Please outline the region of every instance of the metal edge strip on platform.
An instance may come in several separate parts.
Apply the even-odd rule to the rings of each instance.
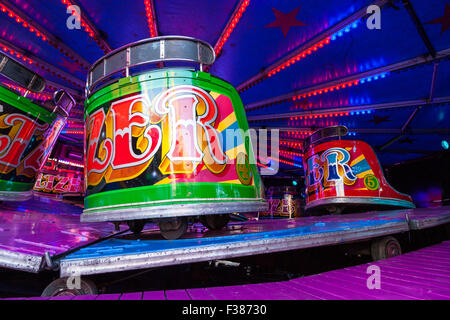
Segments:
[[[156,252],[92,258],[61,260],[60,265],[60,277],[77,276],[122,271],[136,269],[141,269],[171,265],[190,263],[261,254],[328,245],[338,244],[409,231],[408,221],[404,221],[386,223],[379,226],[373,226],[341,231],[275,238],[239,241],[221,244],[207,245],[200,247],[176,249]]]
[[[192,288],[181,288],[177,289],[100,294],[79,296],[51,297],[6,298],[1,300],[120,300],[228,300],[232,299],[245,300],[325,300],[329,299],[360,300],[395,300],[399,299],[430,300],[450,300],[450,292],[446,283],[449,278],[449,274],[441,272],[448,267],[448,256],[450,252],[450,240],[386,259],[329,271],[303,277],[298,277],[285,281],[275,281],[264,283],[258,283]],[[366,286],[367,274],[367,268],[374,265],[383,269],[388,268],[389,276],[384,281],[380,289],[372,290]],[[416,270],[415,265],[418,259],[426,258],[420,269]],[[405,279],[405,274],[408,270],[415,274],[411,279]],[[434,259],[426,259],[431,255]],[[399,264],[404,267],[398,268]]]
[[[9,250],[0,249],[0,267],[18,270],[28,272],[34,273],[38,273],[41,269],[43,262],[44,256],[40,256],[21,253],[14,252]]]
[[[33,194],[32,190],[23,192],[9,191],[0,191],[0,201],[26,201],[32,198]]]
[[[144,219],[161,218],[185,216],[190,216],[227,213],[232,212],[254,212],[266,210],[268,207],[268,203],[262,199],[253,199],[246,201],[234,201],[207,203],[189,203],[173,204],[169,206],[148,206],[128,208],[124,208],[125,206],[121,205],[122,208],[99,210],[100,211],[86,212],[89,210],[84,210],[81,218],[81,222],[121,221],[125,220]],[[210,201],[212,199],[194,199],[194,200]],[[188,201],[192,201],[193,199],[186,199]]]
[[[446,215],[437,216],[433,217],[429,217],[422,219],[415,219],[414,217],[410,218],[407,215],[407,217],[409,224],[410,230],[420,230],[422,229],[434,227],[445,224],[450,222],[450,213]]]
[[[358,204],[379,205],[398,206],[403,208],[407,208],[412,209],[416,206],[411,202],[404,200],[392,198],[378,198],[362,197],[358,197],[346,196],[348,197],[328,198],[317,200],[311,202],[305,206],[305,210],[307,210],[315,207],[324,205],[337,204],[354,205]]]

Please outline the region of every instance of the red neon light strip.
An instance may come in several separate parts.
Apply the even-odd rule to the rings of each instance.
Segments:
[[[59,168],[55,171],[58,172],[62,172],[73,173],[79,175],[83,173],[83,171],[81,170],[79,171],[67,169],[59,169]]]
[[[281,156],[286,158],[288,160],[283,160],[285,159],[280,159],[280,163],[281,162],[293,165],[292,163],[295,163],[296,166],[301,165],[301,163],[294,162],[296,160],[288,156],[284,155]],[[289,161],[286,161],[289,160],[293,161],[289,163]]]
[[[144,1],[146,13],[148,24],[149,30],[151,37],[157,37],[158,35],[155,25],[156,25],[155,20],[154,13],[152,9],[152,5],[151,0],[146,0]]]
[[[269,157],[270,158],[275,161],[279,161],[278,162],[294,166],[298,166],[302,164],[300,164],[288,161],[281,159],[277,159]]]
[[[63,131],[63,133],[68,134],[84,134],[84,131],[72,130],[66,130],[68,131]]]
[[[300,153],[296,152],[297,149],[298,150],[302,151],[303,147],[302,143],[298,146],[292,145],[286,145],[280,144],[280,148],[283,148],[278,150],[280,154],[285,153],[295,155],[301,157],[303,156],[303,153]],[[296,150],[294,151],[290,150],[291,149]]]
[[[304,99],[308,97],[324,94],[346,88],[358,85],[360,84],[360,80],[353,80],[344,83],[315,90],[298,95],[295,95],[291,97],[292,101],[301,100],[302,98]],[[247,108],[248,111],[257,109],[258,108],[262,108],[270,106],[276,103],[275,101],[269,104],[259,106],[255,106],[252,108]],[[280,100],[281,101],[285,99]],[[285,100],[288,101],[288,99]]]
[[[306,58],[306,56],[312,54],[313,52],[318,50],[318,48],[323,48],[324,46],[325,45],[330,43],[330,37],[328,37],[314,45],[300,53],[295,56],[286,62],[279,66],[275,67],[268,72],[266,76],[270,77],[301,60],[302,58]]]
[[[48,40],[46,36],[39,31],[35,26],[31,25],[25,21],[24,20],[23,18],[16,14],[11,10],[4,6],[5,5],[0,4],[0,10],[5,13],[7,13],[10,18],[12,18],[18,23],[23,25],[23,27],[28,28],[31,33],[33,33],[44,42]]]
[[[269,167],[259,162],[257,162],[257,165],[264,168],[269,168]]]
[[[51,45],[60,50],[64,55],[69,57],[81,66],[86,70],[88,69],[88,65],[86,65],[82,62],[76,57],[65,49],[63,48],[53,41],[49,39],[50,35],[45,35],[36,24],[32,24],[18,14],[15,13],[12,9],[8,8],[3,4],[0,4],[0,11],[7,14],[11,18],[17,23],[28,29],[29,32],[34,33],[36,37],[37,37],[44,42],[49,42],[47,43]]]
[[[338,112],[334,113],[329,113],[319,114],[300,116],[290,117],[289,120],[298,120],[315,119],[319,118],[336,117],[349,116],[349,112]]]
[[[238,9],[234,11],[234,12],[227,24],[226,28],[225,29],[222,33],[215,46],[214,49],[217,57],[220,52],[233,31],[243,14],[250,2],[250,0],[241,0],[241,2],[238,6]]]
[[[51,161],[56,161],[59,166],[61,164],[66,165],[70,165],[76,167],[84,167],[84,164],[80,163],[78,163],[71,161],[55,159],[48,159]]]
[[[35,93],[21,87],[5,83],[2,83],[5,85],[10,88],[18,91],[23,95],[27,92],[28,92],[27,97],[29,97],[33,99],[44,100],[50,99],[53,97],[49,94],[41,93]]]
[[[295,156],[299,157],[303,157],[304,154],[302,153],[292,151],[282,150],[278,150],[278,153],[281,155],[288,157],[288,156],[291,157]],[[271,158],[269,155],[268,158],[270,158],[275,160],[277,159]],[[291,148],[294,149],[296,148]]]
[[[279,159],[279,162],[290,165],[294,166],[298,164],[291,162],[281,159]]]
[[[282,141],[280,141],[280,145],[283,146],[294,148],[297,148],[302,149],[302,147],[303,147],[301,142]]]
[[[292,162],[284,160],[279,158],[274,158],[269,156],[266,158],[268,158],[274,161],[287,164],[290,165],[298,167],[302,165],[302,164]]]
[[[24,62],[28,62],[29,64],[33,64],[34,62],[33,60],[25,56],[20,53],[13,50],[4,45],[0,44],[1,49],[5,52],[8,53],[8,52],[12,55],[18,58],[18,59],[22,59]]]
[[[331,37],[328,37],[306,49],[282,64],[278,66],[276,66],[271,69],[267,71],[266,75],[254,81],[239,89],[238,92],[242,92],[248,89],[254,85],[262,81],[289,67],[302,59],[306,58],[306,56],[311,54],[321,48],[330,43]]]
[[[347,87],[352,87],[353,85],[357,85],[360,83],[359,80],[353,80],[355,81],[350,81],[345,83],[316,90],[293,97],[292,98],[293,101],[299,100],[302,98],[310,97],[313,95],[321,94],[325,93],[332,92],[335,90],[338,90],[343,89]]]
[[[282,133],[282,137],[288,136],[290,138],[291,136],[296,138],[300,138],[304,136],[308,136],[314,131],[287,131],[286,133]]]
[[[280,152],[280,154],[281,156],[286,158],[290,160],[294,160],[295,162],[296,158],[297,157],[301,157],[304,155],[298,154],[290,154],[286,152]]]

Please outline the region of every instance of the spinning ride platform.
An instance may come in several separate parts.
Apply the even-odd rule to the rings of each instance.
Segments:
[[[193,224],[188,228],[188,232],[179,239],[167,241],[162,238],[156,225],[148,224],[139,238],[123,227],[118,231],[114,231],[114,226],[109,223],[81,223],[79,219],[82,209],[60,201],[44,198],[36,198],[27,202],[2,204],[0,219],[0,267],[37,273],[46,269],[59,270],[60,276],[83,275],[132,270],[230,258],[360,241],[447,224],[450,220],[450,207],[405,209],[379,212],[369,212],[358,214],[334,215],[278,220],[265,220],[230,223],[226,229],[210,231],[199,224]]]

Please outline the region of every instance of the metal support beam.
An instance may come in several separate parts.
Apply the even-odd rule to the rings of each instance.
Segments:
[[[389,150],[378,150],[378,152],[384,153],[382,152],[401,154],[421,154],[428,155],[433,153],[437,151],[435,151],[412,149],[411,150],[407,149],[394,149],[390,148]]]
[[[423,55],[400,62],[366,71],[323,83],[307,88],[299,90],[275,97],[248,104],[245,107],[246,110],[252,109],[261,106],[273,104],[278,102],[292,99],[292,97],[334,86],[353,81],[387,72],[392,72],[435,61],[445,58],[450,57],[450,48],[437,52],[435,57],[428,55]]]
[[[350,131],[361,134],[400,134],[402,129],[398,128],[349,128]],[[408,134],[450,134],[450,128],[425,128],[421,129],[408,129]],[[316,130],[316,128],[312,128],[278,127],[269,127],[266,126],[262,127],[252,127],[252,129],[277,129],[282,132],[291,131],[311,131]]]
[[[427,48],[430,55],[434,57],[436,56],[436,51],[429,38],[412,5],[410,1],[408,0],[402,0],[403,5],[407,11],[417,30],[422,40]]]
[[[285,142],[293,143],[297,143],[301,142],[301,138],[300,140],[298,139],[287,138],[279,137],[279,140]],[[270,140],[270,137],[267,139]]]
[[[403,134],[401,134],[391,139],[390,140],[379,147],[375,147],[376,150],[378,151],[382,151],[390,146],[399,140],[403,137]]]
[[[419,106],[415,108],[406,121],[402,127],[401,130],[402,133],[406,133],[405,132],[407,128],[410,124],[412,120],[413,120],[417,113],[421,108],[421,106]]]
[[[351,128],[353,129],[349,129],[353,132],[359,133],[376,134],[397,134],[401,133],[401,129],[395,129],[375,128]],[[411,134],[450,134],[450,128],[425,128],[421,129],[408,129],[408,133]]]
[[[432,76],[431,83],[430,92],[429,101],[432,102],[434,98],[434,92],[436,79],[438,67],[439,67],[439,61],[437,61],[434,63]]]
[[[381,151],[385,149],[399,140],[406,135],[406,130],[417,113],[421,108],[421,106],[417,106],[413,111],[403,125],[400,130],[400,134],[397,136],[391,139],[387,142],[381,146],[377,148],[377,149]]]
[[[315,115],[328,113],[332,113],[353,112],[370,109],[371,110],[391,109],[415,106],[421,105],[422,106],[429,106],[434,104],[445,103],[450,102],[450,97],[443,97],[439,98],[434,98],[432,102],[427,99],[412,100],[378,104],[373,104],[353,106],[338,107],[334,108],[320,109],[305,111],[277,114],[263,115],[247,116],[248,121],[250,121],[284,119],[292,117]]]

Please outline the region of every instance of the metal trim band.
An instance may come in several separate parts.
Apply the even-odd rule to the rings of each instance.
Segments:
[[[348,134],[348,128],[344,126],[332,126],[330,127],[322,128],[315,131],[308,137],[305,139],[304,144],[304,148],[305,150],[323,140],[327,138],[335,137],[339,137],[339,138]]]
[[[173,199],[159,200],[142,202],[128,203],[121,203],[121,204],[97,207],[86,209],[83,212],[95,211],[105,209],[109,209],[125,207],[132,206],[140,206],[147,205],[151,206],[157,204],[169,203],[176,202],[180,202],[203,201],[223,201],[221,202],[228,201],[265,201],[265,199],[259,198],[220,198],[222,199],[214,198],[184,198],[178,199],[177,198]]]
[[[153,63],[168,61],[181,61],[199,63],[202,70],[202,64],[211,65],[215,60],[215,52],[211,45],[203,41],[194,38],[181,36],[162,36],[143,40],[132,43],[112,51],[108,54],[96,61],[89,70],[86,85],[86,96],[89,96],[95,86],[105,79],[121,71],[125,70],[126,77],[130,76],[129,69],[135,67]]]
[[[32,190],[24,192],[4,191],[0,191],[0,201],[25,201],[31,199],[33,195]]]
[[[205,215],[212,214],[218,214],[234,212],[256,212],[268,209],[268,203],[262,199],[251,199],[251,201],[232,201],[226,201],[215,199],[180,199],[183,201],[217,201],[213,203],[188,203],[174,204],[170,206],[164,205],[126,208],[130,206],[142,205],[144,204],[135,204],[121,205],[122,209],[118,209],[102,210],[98,208],[84,210],[80,220],[83,222],[118,221],[172,217]],[[163,203],[174,202],[174,200],[165,200],[157,203]],[[85,212],[88,210],[93,212]],[[148,202],[148,204],[153,202]],[[235,199],[242,200],[244,199]]]
[[[365,227],[352,230],[344,230],[322,233],[299,235],[262,239],[252,239],[252,237],[245,241],[228,242],[221,244],[216,244],[199,247],[165,250],[167,251],[146,252],[134,254],[108,256],[99,258],[63,259],[60,264],[60,276],[64,277],[76,275],[81,276],[86,275],[166,266],[171,265],[190,263],[219,259],[223,259],[291,250],[337,244],[368,239],[385,235],[408,231],[408,224],[404,221],[396,221],[373,227]]]
[[[30,254],[21,253],[15,252],[5,249],[0,249],[0,266],[4,268],[9,268],[22,271],[34,273],[38,273],[42,268],[43,261],[43,257]]]
[[[46,85],[45,79],[33,71],[27,68],[20,63],[0,52],[0,74],[12,81],[18,85],[30,91],[35,92],[42,92]]]
[[[414,204],[408,201],[401,200],[388,198],[375,198],[353,197],[345,197],[341,198],[333,198],[316,200],[312,202],[305,206],[305,210],[315,207],[323,205],[336,204],[370,204],[385,205],[400,206],[406,208],[415,208]]]

